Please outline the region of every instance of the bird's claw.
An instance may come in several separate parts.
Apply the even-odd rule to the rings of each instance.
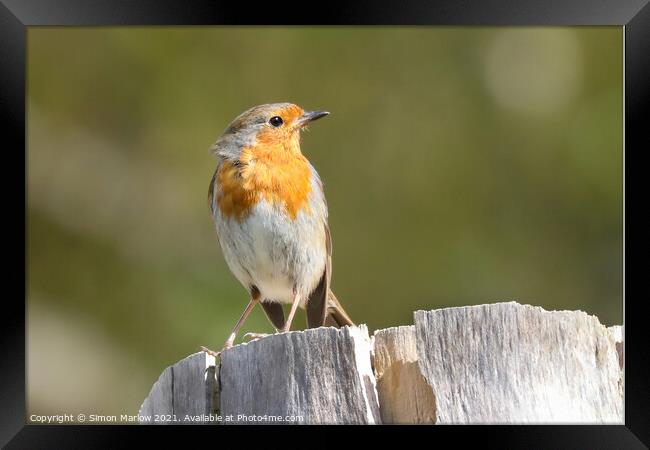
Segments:
[[[214,351],[204,346],[200,346],[200,349],[204,352],[208,354],[213,356],[218,359],[220,358],[220,356],[225,349],[226,349],[230,347],[225,347],[221,350],[217,352]]]
[[[242,338],[243,340],[247,340],[247,342],[251,342],[258,339],[266,337],[271,335],[272,334],[262,333],[246,333]]]

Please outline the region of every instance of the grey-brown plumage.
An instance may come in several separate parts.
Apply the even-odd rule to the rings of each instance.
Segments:
[[[332,268],[332,248],[331,235],[328,224],[325,224],[326,245],[327,257],[325,266],[325,270],[319,283],[314,291],[312,292],[306,305],[308,328],[314,328],[322,326],[335,326],[337,327],[354,324],[340,304],[338,300],[330,288]]]
[[[257,303],[261,303],[266,315],[278,331],[288,331],[298,307],[306,308],[308,328],[326,325],[340,326],[353,324],[330,289],[332,269],[332,242],[327,220],[328,210],[321,180],[315,169],[303,155],[300,148],[300,132],[308,123],[329,114],[323,111],[306,112],[296,105],[284,103],[255,106],[237,117],[214,145],[214,152],[218,159],[217,168],[211,181],[208,196],[209,206],[214,218],[220,245],[229,268],[242,285],[251,293],[251,299],[224,347],[231,346],[239,329]],[[292,305],[285,321],[282,304]],[[248,336],[261,336],[253,333]]]

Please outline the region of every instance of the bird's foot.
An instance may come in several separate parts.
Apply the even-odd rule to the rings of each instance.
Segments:
[[[243,336],[242,340],[247,340],[247,342],[251,342],[265,337],[271,336],[271,334],[265,333],[247,333]]]
[[[224,345],[221,351],[216,352],[206,347],[202,346],[200,347],[202,351],[203,351],[215,357],[216,358],[220,358],[221,353],[225,350],[232,347],[233,345],[233,340],[228,339]]]
[[[204,346],[200,346],[200,349],[204,352],[215,357],[215,358],[219,358],[221,353],[223,350],[224,349],[220,350],[222,351],[216,352]]]

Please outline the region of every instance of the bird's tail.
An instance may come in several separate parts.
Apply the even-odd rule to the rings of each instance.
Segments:
[[[347,325],[354,325],[354,322],[350,318],[346,312],[342,307],[333,292],[330,289],[328,293],[327,306],[327,314],[325,320],[325,326],[329,326],[340,327]]]

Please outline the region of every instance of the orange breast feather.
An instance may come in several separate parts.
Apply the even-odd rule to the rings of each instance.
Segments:
[[[301,154],[271,145],[246,148],[242,151],[238,167],[227,161],[222,164],[216,177],[219,188],[217,198],[217,204],[222,214],[226,217],[234,217],[239,221],[245,218],[250,212],[253,206],[263,199],[271,203],[284,206],[286,212],[291,219],[295,219],[299,211],[303,209],[309,212],[308,198],[311,188],[311,175],[308,163],[305,157]]]

